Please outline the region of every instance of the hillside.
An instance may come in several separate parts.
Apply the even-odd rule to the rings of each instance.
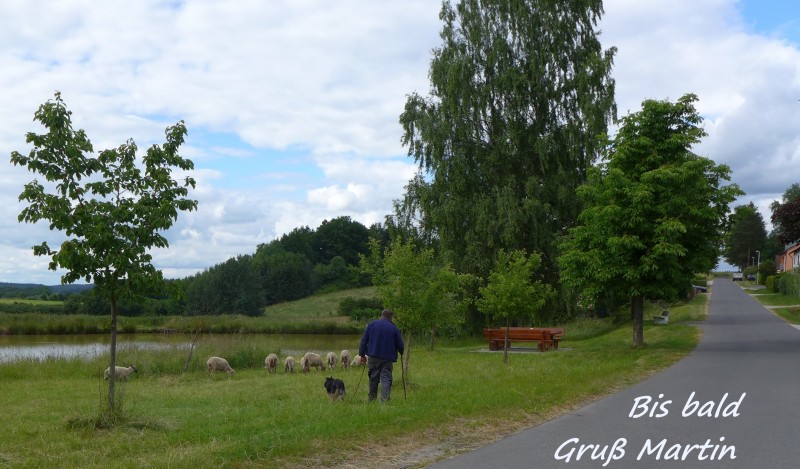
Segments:
[[[61,294],[65,295],[82,292],[93,288],[93,285],[80,284],[54,285],[49,286],[41,284],[17,283],[0,282],[0,297],[7,298],[15,297],[16,298],[24,298],[36,296],[40,296],[43,294]]]
[[[329,293],[318,294],[305,298],[293,301],[285,302],[266,307],[264,311],[264,316],[273,319],[308,319],[322,317],[331,317],[338,316],[338,308],[341,301],[346,298],[370,298],[376,296],[376,291],[375,287],[365,287],[361,288],[351,289]]]

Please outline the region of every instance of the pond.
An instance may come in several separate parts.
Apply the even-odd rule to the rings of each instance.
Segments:
[[[109,352],[110,342],[110,334],[95,335],[0,335],[0,363],[18,360],[42,360],[50,358],[66,358],[91,359]],[[201,336],[201,341],[213,340],[215,344],[245,340],[263,343],[266,350],[280,350],[283,354],[299,356],[308,351],[323,352],[348,349],[355,354],[361,337],[355,335],[293,334],[279,335],[271,334],[216,334]],[[188,349],[193,336],[182,334],[120,334],[117,338],[117,347],[118,353],[133,349],[157,350],[166,349]]]

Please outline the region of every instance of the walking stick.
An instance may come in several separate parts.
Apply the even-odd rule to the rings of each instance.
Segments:
[[[366,369],[366,365],[362,365],[362,372],[359,379],[357,386],[353,393],[354,397],[359,388],[364,375],[364,373]]]
[[[404,396],[404,400],[407,399],[406,390],[405,369],[406,368],[403,359],[402,354],[401,357],[401,378],[403,386]]]

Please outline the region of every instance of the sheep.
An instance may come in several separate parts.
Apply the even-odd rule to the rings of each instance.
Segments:
[[[207,373],[211,374],[211,372],[216,371],[223,371],[227,372],[229,376],[233,374],[235,370],[232,369],[226,359],[220,357],[212,356],[207,361]]]
[[[132,374],[138,371],[136,367],[132,365],[128,367],[115,366],[115,378],[123,381],[127,381],[127,378]],[[107,380],[110,376],[110,366],[104,372],[104,379]]]
[[[366,365],[366,360],[363,360],[362,362],[362,358],[360,355],[356,355],[354,359],[352,361],[352,366],[362,366]]]
[[[267,368],[268,372],[271,373],[275,373],[277,369],[278,360],[278,356],[276,354],[272,353],[266,357],[265,362],[265,368]]]
[[[326,367],[322,360],[321,356],[319,354],[311,352],[307,352],[301,359],[301,367],[303,372],[308,372],[312,366],[318,370],[325,371]]]
[[[284,363],[285,367],[285,372],[289,372],[293,373],[294,372],[295,364],[295,358],[291,356],[287,356],[285,359]]]
[[[326,363],[332,372],[335,368],[338,360],[337,354],[333,352],[329,352],[326,357]]]
[[[342,350],[340,356],[341,367],[346,371],[349,367],[352,359],[349,350]]]

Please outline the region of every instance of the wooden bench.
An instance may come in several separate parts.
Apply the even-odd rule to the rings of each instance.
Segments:
[[[660,316],[652,316],[655,325],[656,324],[668,324],[669,318],[669,312],[668,310],[664,310],[661,314]]]
[[[539,328],[517,327],[510,327],[508,333],[508,348],[510,348],[512,342],[538,342],[538,347],[541,352],[558,349],[559,340],[563,340],[564,332],[564,328]],[[485,328],[482,333],[487,340],[490,351],[503,350],[503,343],[505,339],[506,328]]]

